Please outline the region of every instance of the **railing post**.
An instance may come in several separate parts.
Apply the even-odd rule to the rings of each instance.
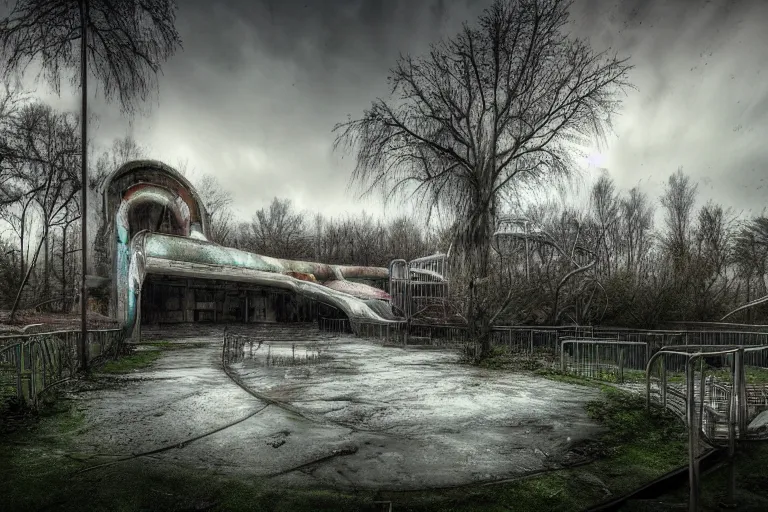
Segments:
[[[728,508],[735,508],[736,504],[735,499],[735,488],[736,484],[735,461],[737,409],[734,390],[736,389],[736,373],[735,356],[731,361],[732,383],[732,388],[729,394],[728,405],[728,456],[729,466],[728,485],[725,505]]]
[[[661,365],[661,391],[660,389],[662,406],[666,409],[667,403],[667,375],[665,359],[662,354],[660,365]]]
[[[738,421],[738,432],[740,436],[746,435],[747,422],[748,406],[746,392],[746,383],[744,354],[744,347],[740,346],[736,354],[737,358],[737,364],[736,369],[738,373],[738,386],[737,390],[738,396],[738,410],[739,414]]]
[[[685,369],[686,377],[686,385],[687,413],[686,415],[689,437],[689,512],[699,512],[699,462],[697,456],[697,451],[699,442],[698,437],[698,428],[695,417],[696,413],[694,388],[695,384],[694,362],[695,356],[688,358]]]
[[[702,428],[704,423],[704,415],[705,385],[705,371],[704,358],[700,356],[700,376],[699,383],[700,387],[699,392],[699,422]]]
[[[619,383],[623,383],[624,379],[624,353],[625,355],[624,349],[620,349],[619,354],[619,370],[618,381]]]
[[[560,356],[561,368],[561,372],[565,373],[565,360],[564,345],[566,341],[564,339],[561,343]]]

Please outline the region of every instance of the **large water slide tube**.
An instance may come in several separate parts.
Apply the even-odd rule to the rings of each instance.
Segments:
[[[389,274],[386,268],[335,265],[273,258],[219,245],[209,241],[206,235],[207,219],[204,209],[191,185],[178,173],[158,162],[142,161],[127,164],[113,174],[105,184],[105,210],[109,204],[106,195],[116,187],[109,188],[116,178],[122,179],[119,202],[114,209],[115,257],[115,313],[127,332],[131,333],[135,325],[141,287],[147,274],[157,274],[196,278],[234,281],[290,290],[314,300],[337,308],[351,319],[365,319],[384,323],[396,321],[389,313],[389,295],[380,289],[347,279],[387,279]],[[144,229],[134,233],[136,227],[130,223],[141,205],[158,206],[171,214],[172,222],[178,234],[166,234]],[[126,179],[129,170],[150,168],[161,175],[162,184],[139,179]]]

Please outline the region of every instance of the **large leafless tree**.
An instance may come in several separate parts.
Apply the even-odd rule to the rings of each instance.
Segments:
[[[468,275],[467,317],[474,337],[483,344],[481,354],[488,354],[490,325],[495,306],[483,300],[482,287],[488,282],[491,254],[491,237],[500,200],[512,189],[572,173],[575,150],[603,132],[620,103],[620,94],[629,86],[627,61],[611,54],[594,52],[586,42],[567,35],[570,0],[497,0],[480,18],[476,26],[466,25],[458,35],[434,46],[425,57],[401,56],[391,73],[392,98],[375,100],[361,118],[336,125],[337,145],[356,151],[355,179],[373,189],[380,188],[395,196],[399,194],[415,197],[423,206],[448,208],[462,220],[456,235],[456,250]]]

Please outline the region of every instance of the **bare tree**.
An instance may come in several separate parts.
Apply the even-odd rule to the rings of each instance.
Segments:
[[[620,204],[625,257],[627,271],[637,280],[644,268],[643,264],[647,259],[648,252],[651,248],[654,211],[648,200],[647,196],[636,187],[632,187],[626,197],[622,198]]]
[[[174,26],[176,7],[174,0],[17,0],[8,17],[0,21],[0,46],[5,62],[6,71],[23,71],[35,58],[41,62],[43,76],[58,92],[63,71],[70,70],[72,82],[79,83],[81,91],[81,181],[85,184],[88,180],[87,151],[87,81],[89,69],[101,84],[107,100],[117,97],[124,112],[133,113],[139,100],[145,100],[156,87],[156,79],[162,62],[172,55],[182,42]],[[81,188],[81,241],[82,249],[81,316],[82,341],[80,349],[81,369],[87,372],[86,340],[87,326],[87,204],[87,185]]]
[[[718,303],[718,299],[728,292],[731,281],[727,271],[727,267],[732,250],[731,246],[733,242],[732,212],[724,209],[710,201],[699,210],[695,233],[696,251],[696,266],[699,288],[694,297],[697,303],[698,315],[704,319],[714,315],[711,309]]]
[[[77,249],[70,249],[68,245],[68,237],[71,233],[70,229],[72,225],[80,219],[79,207],[78,203],[73,201],[67,205],[60,223],[61,232],[61,313],[69,311],[69,306],[71,302],[72,296],[68,295],[68,285],[70,284],[67,279],[68,274],[73,273],[71,268],[68,264],[70,254],[77,251]]]
[[[246,231],[248,237],[243,241],[246,248],[270,256],[279,258],[302,259],[310,256],[312,252],[311,239],[308,233],[304,215],[294,211],[290,200],[274,198],[267,210],[263,208],[256,212]]]
[[[89,187],[91,191],[96,192],[100,191],[107,177],[118,168],[130,161],[146,157],[148,152],[146,148],[138,143],[132,135],[128,134],[121,138],[115,138],[110,146],[102,151],[97,158],[93,169],[89,178]]]
[[[209,220],[209,234],[212,241],[222,245],[226,245],[232,234],[234,218],[231,208],[232,200],[232,196],[231,192],[224,188],[215,176],[205,173],[196,185],[196,188],[204,204]]]
[[[600,258],[601,268],[605,270],[609,278],[618,263],[616,250],[617,241],[619,202],[615,189],[615,184],[608,174],[602,174],[592,188],[591,196],[594,219],[602,233],[600,246],[595,248]]]
[[[689,254],[692,232],[692,215],[697,192],[697,185],[692,183],[689,176],[683,173],[682,168],[678,168],[676,172],[670,175],[666,189],[660,201],[666,213],[665,220],[667,230],[664,240],[666,247],[678,265],[682,265]]]
[[[353,177],[359,182],[386,191],[389,198],[399,194],[417,199],[427,209],[440,205],[464,220],[457,232],[457,255],[469,276],[466,309],[472,335],[482,344],[481,356],[488,355],[492,305],[483,299],[482,288],[488,283],[491,260],[491,239],[500,198],[512,189],[539,183],[546,177],[568,176],[572,171],[575,144],[586,144],[593,136],[600,136],[620,102],[618,94],[628,87],[626,60],[592,51],[588,43],[565,34],[570,0],[498,0],[480,17],[478,27],[465,26],[460,34],[445,42],[433,46],[429,54],[421,58],[401,57],[390,75],[393,97],[390,101],[376,100],[361,118],[337,125],[336,145],[355,149],[357,163]]]
[[[768,271],[768,218],[761,216],[753,219],[743,224],[736,234],[732,248],[731,258],[736,268],[737,273],[744,283],[746,300],[735,309],[729,312],[726,317],[730,316],[745,309],[748,323],[753,320],[754,306],[764,303],[767,297],[759,297],[760,295],[764,296],[766,291],[765,276]],[[760,298],[752,300],[755,295]]]
[[[44,284],[43,297],[49,300],[50,284],[50,257],[49,236],[51,229],[63,220],[70,205],[81,188],[77,171],[79,144],[76,121],[69,115],[55,112],[51,107],[37,102],[24,107],[20,115],[14,142],[17,169],[16,182],[27,190],[26,195],[31,198],[39,210],[41,221],[41,233],[38,244],[19,287],[18,293],[10,314],[10,320],[13,321],[23,292],[41,249],[45,248]],[[26,209],[22,209],[22,216],[26,215]],[[25,229],[22,225],[22,236]]]

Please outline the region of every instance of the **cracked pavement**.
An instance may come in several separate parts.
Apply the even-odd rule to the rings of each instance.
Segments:
[[[224,373],[221,363],[222,329],[188,325],[143,330],[144,340],[165,340],[183,345],[165,352],[151,367],[109,379],[109,385],[76,393],[85,415],[85,424],[75,436],[75,448],[84,453],[136,454],[180,443],[265,409],[242,422],[188,444],[152,456],[154,461],[234,475],[272,477],[276,485],[399,490],[449,487],[511,478],[560,466],[572,446],[597,435],[601,430],[587,415],[582,405],[600,395],[598,390],[518,373],[482,369],[459,364],[456,352],[412,350],[389,347],[348,336],[320,332],[310,326],[262,325],[234,327],[264,342],[257,356],[229,366],[246,387],[288,404],[301,414],[264,402],[245,391]],[[320,342],[324,356],[311,364],[287,367],[267,367],[260,363],[267,350],[275,354],[292,350],[295,342],[297,357]]]

